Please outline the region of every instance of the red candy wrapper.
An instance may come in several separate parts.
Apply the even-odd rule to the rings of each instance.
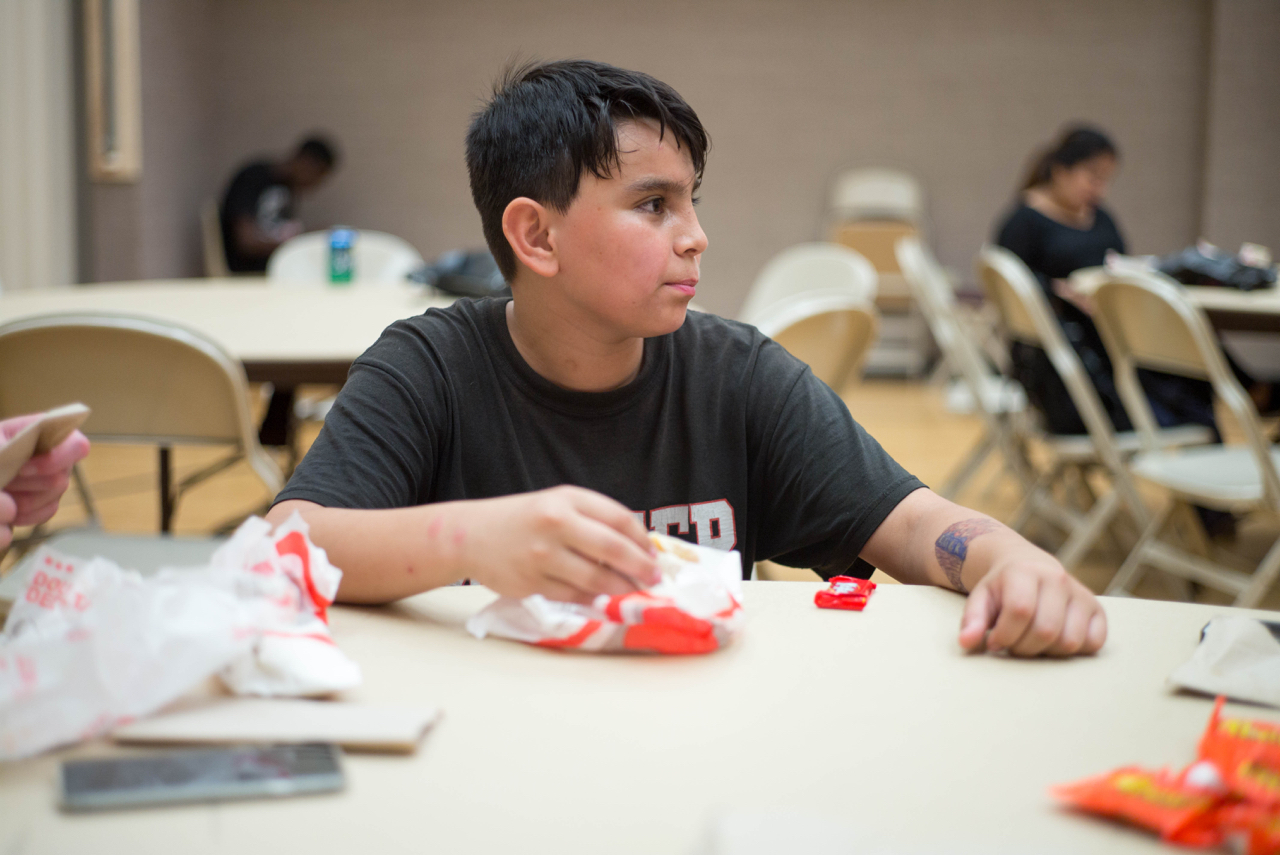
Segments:
[[[1232,792],[1245,799],[1259,803],[1280,806],[1280,726],[1271,723],[1221,716],[1225,698],[1219,697],[1216,703],[1208,725],[1199,745],[1200,758],[1213,762],[1222,771],[1224,779]]]
[[[738,553],[698,546],[665,535],[651,534],[663,580],[653,587],[613,597],[602,595],[590,606],[551,601],[537,594],[520,600],[502,597],[470,618],[466,628],[477,637],[495,636],[549,648],[595,652],[626,652],[672,654],[701,654],[721,649],[740,633],[743,624],[741,563]]]
[[[865,608],[871,595],[876,590],[876,583],[867,580],[843,576],[837,576],[830,579],[829,588],[815,593],[815,603],[819,608],[861,611]]]
[[[1152,830],[1168,841],[1189,847],[1213,847],[1229,840],[1243,840],[1247,855],[1280,855],[1280,726],[1269,722],[1223,717],[1224,698],[1219,697],[1199,746],[1199,760],[1176,775],[1164,770],[1151,772],[1128,766],[1102,776],[1054,788],[1051,792],[1059,799],[1076,808],[1125,821]]]
[[[1229,837],[1241,837],[1245,843],[1243,851],[1249,855],[1280,855],[1280,808],[1248,802],[1232,801],[1221,805],[1214,813],[1213,820]]]
[[[1057,798],[1075,808],[1119,819],[1155,832],[1165,840],[1195,847],[1218,846],[1225,838],[1214,822],[1206,822],[1221,799],[1216,793],[1190,786],[1166,770],[1150,771],[1131,765],[1100,776],[1053,788],[1051,792]]]

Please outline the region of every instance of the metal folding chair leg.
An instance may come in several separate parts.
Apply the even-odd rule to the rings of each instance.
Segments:
[[[1121,498],[1117,492],[1111,491],[1096,501],[1080,525],[1073,530],[1067,540],[1057,552],[1056,556],[1068,572],[1072,570],[1087,553],[1107,528],[1121,506]]]
[[[1049,504],[1054,504],[1051,493],[1053,486],[1060,477],[1063,468],[1061,464],[1056,464],[1053,468],[1043,473],[1030,485],[1024,498],[1014,513],[1010,527],[1021,534],[1027,524],[1033,517],[1038,516],[1042,508]]]
[[[1117,572],[1105,591],[1106,595],[1129,595],[1133,584],[1137,581],[1140,571],[1146,564],[1146,547],[1155,540],[1176,506],[1176,502],[1171,502],[1153,516],[1137,543]]]
[[[88,483],[80,463],[75,463],[72,469],[72,479],[80,499],[89,524],[96,527],[100,525],[100,519]]]
[[[1249,585],[1236,599],[1233,604],[1239,607],[1252,608],[1257,606],[1259,602],[1280,574],[1280,539],[1277,539],[1253,573]]]
[[[991,454],[998,446],[998,437],[988,430],[969,455],[948,479],[940,494],[946,499],[954,499],[974,477]]]

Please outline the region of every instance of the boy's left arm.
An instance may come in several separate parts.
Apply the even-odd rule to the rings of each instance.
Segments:
[[[959,639],[961,646],[970,651],[981,649],[985,635],[987,652],[1006,650],[1017,656],[1093,654],[1104,644],[1107,631],[1106,617],[1096,597],[1053,557],[996,520],[948,501],[924,488],[912,492],[888,515],[864,546],[861,557],[900,581],[909,584],[932,584],[968,594]]]

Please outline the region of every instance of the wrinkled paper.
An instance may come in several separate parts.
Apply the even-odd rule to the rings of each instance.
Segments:
[[[155,711],[217,674],[234,693],[264,696],[303,696],[332,693],[360,683],[359,667],[339,650],[328,633],[327,610],[336,593],[342,572],[330,564],[324,551],[309,541],[306,523],[296,513],[274,531],[264,519],[250,517],[214,555],[206,567],[162,570],[148,579],[103,558],[84,560],[41,548],[23,596],[14,604],[0,637],[0,760],[28,756],[60,744],[87,739]]]
[[[1189,660],[1173,672],[1169,681],[1179,687],[1213,695],[1224,695],[1235,700],[1264,704],[1280,708],[1280,643],[1260,620],[1237,616],[1220,616],[1212,619],[1205,627],[1202,640]]]
[[[741,563],[738,553],[697,546],[656,533],[650,537],[658,550],[657,560],[664,577],[658,585],[619,596],[602,595],[590,606],[555,601],[536,595],[521,599],[502,597],[469,619],[466,627],[475,637],[497,636],[539,646],[597,652],[643,652],[677,654],[708,653],[727,645],[740,631],[743,624]]]

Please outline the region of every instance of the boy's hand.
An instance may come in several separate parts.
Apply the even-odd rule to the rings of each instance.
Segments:
[[[653,557],[655,553],[644,527],[624,505],[598,493],[578,487],[562,486],[546,490],[486,500],[485,534],[466,538],[463,561],[471,578],[504,595],[521,598],[537,593],[554,600],[590,604],[599,594],[619,595],[660,582],[661,575]]]
[[[71,466],[88,455],[89,441],[80,431],[75,431],[60,444],[46,453],[32,457],[7,485],[0,485],[0,550],[7,548],[12,538],[12,527],[41,524],[51,518],[57,510],[60,498],[69,484]],[[31,422],[40,417],[38,413],[0,421],[0,443],[12,438]]]
[[[1005,650],[1016,656],[1065,656],[1096,653],[1102,646],[1107,636],[1106,616],[1098,600],[1083,584],[1066,572],[1056,560],[1046,554],[1036,555],[1027,550],[1015,557],[994,562],[969,595],[961,622],[960,644],[967,651],[981,650],[984,638],[986,651],[993,653]]]

